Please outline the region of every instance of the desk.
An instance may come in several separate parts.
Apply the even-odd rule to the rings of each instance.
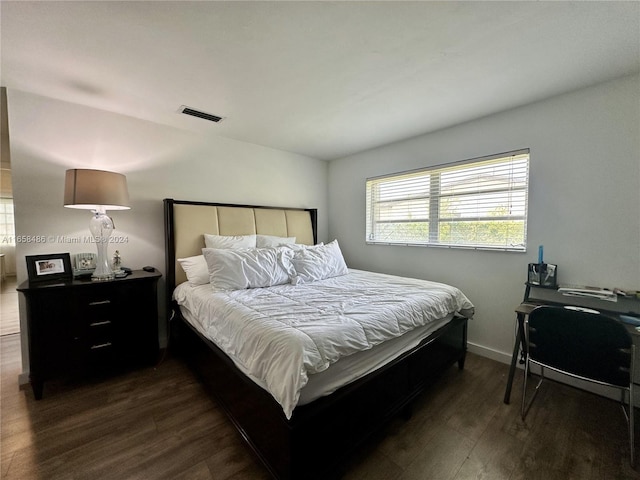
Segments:
[[[571,305],[583,306],[578,298],[574,297],[561,297],[561,299],[547,299],[535,298],[531,296],[532,289],[538,288],[549,291],[553,291],[557,288],[543,287],[527,284],[523,301],[515,310],[517,321],[517,330],[507,384],[504,397],[504,403],[509,405],[510,401],[511,391],[520,349],[526,354],[527,348],[525,337],[525,320],[528,314],[535,308],[541,305],[570,306]],[[604,308],[610,302],[599,300],[597,306],[593,306],[593,301],[587,308],[596,308],[602,313],[617,319],[622,314],[630,314],[634,316],[640,316],[637,309],[634,308],[633,311],[617,311],[610,308]],[[625,324],[629,332],[634,336],[640,336],[640,332],[637,331],[634,326]],[[637,300],[629,299],[633,306],[640,306],[640,302]]]

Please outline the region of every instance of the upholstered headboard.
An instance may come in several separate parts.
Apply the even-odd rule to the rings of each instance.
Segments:
[[[317,209],[285,208],[184,201],[180,200],[164,199],[165,221],[166,277],[167,292],[169,301],[174,287],[187,279],[176,259],[199,255],[204,247],[204,234],[225,235],[236,235],[259,234],[287,237],[296,237],[296,243],[314,245],[317,241]]]

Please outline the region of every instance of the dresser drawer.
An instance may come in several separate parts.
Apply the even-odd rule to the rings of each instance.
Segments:
[[[98,323],[112,320],[117,304],[117,297],[115,293],[111,288],[104,291],[84,292],[76,296],[79,314],[83,316],[89,323]]]
[[[114,334],[115,330],[113,321],[109,319],[90,319],[85,331],[86,345],[90,350],[96,350],[113,344],[115,338]]]

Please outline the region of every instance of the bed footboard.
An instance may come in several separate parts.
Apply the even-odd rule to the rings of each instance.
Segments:
[[[435,332],[418,346],[376,371],[326,397],[296,408],[291,419],[287,420],[279,404],[265,391],[241,373],[224,353],[180,318],[171,322],[173,348],[183,355],[227,414],[243,438],[274,477],[282,480],[328,478],[335,476],[346,458],[362,443],[399,413],[410,407],[411,402],[445,370],[455,363],[462,370],[466,354],[467,318],[455,317],[452,321]]]

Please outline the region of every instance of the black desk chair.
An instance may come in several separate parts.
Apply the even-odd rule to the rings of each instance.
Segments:
[[[613,318],[601,314],[570,307],[539,306],[529,314],[525,329],[528,351],[525,357],[525,368],[522,403],[522,419],[524,420],[533,402],[544,379],[545,368],[576,378],[607,386],[618,388],[621,393],[621,403],[628,425],[631,465],[634,465],[634,419],[633,398],[634,347],[631,337],[623,324]],[[531,363],[537,365],[541,368],[541,377],[528,404],[525,397]],[[629,407],[625,409],[625,396],[628,400]]]

